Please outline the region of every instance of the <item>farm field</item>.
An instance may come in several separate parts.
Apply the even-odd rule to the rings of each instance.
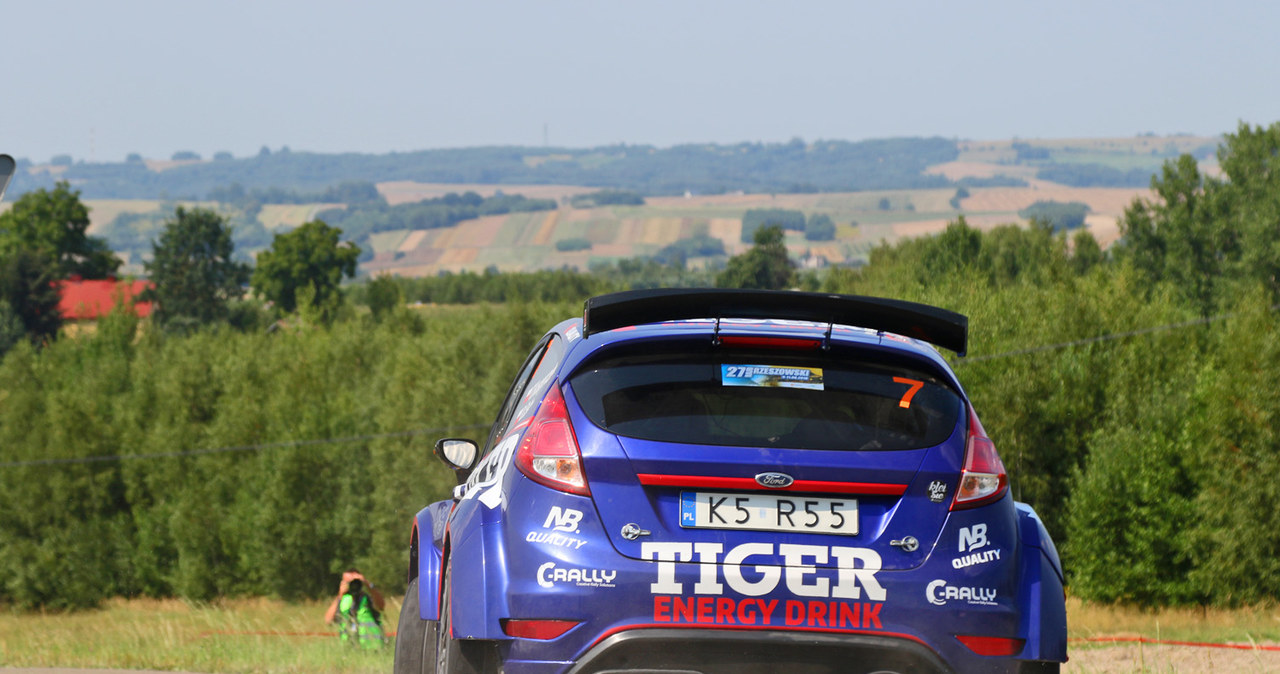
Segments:
[[[267,204],[263,206],[257,218],[267,230],[274,230],[278,228],[293,228],[314,219],[318,213],[326,209],[343,206],[343,204]]]
[[[163,209],[165,218],[171,217],[174,208],[179,206],[188,207],[218,208],[218,202],[167,201],[144,199],[83,199],[83,203],[89,209],[90,225],[87,233],[99,236],[103,229],[122,214],[157,214]],[[265,204],[257,218],[268,231],[280,227],[296,227],[314,218],[319,211],[342,204]],[[6,203],[0,206],[0,213],[10,206],[7,198]]]
[[[645,206],[614,206],[580,209],[568,205],[568,197],[591,189],[558,186],[531,193],[561,200],[561,207],[554,211],[490,216],[435,230],[398,230],[374,234],[368,242],[376,256],[361,266],[364,272],[417,276],[466,271],[478,272],[492,266],[508,271],[569,267],[585,270],[594,262],[654,254],[674,241],[702,234],[723,240],[727,255],[740,254],[751,246],[741,241],[741,218],[749,209],[786,209],[830,216],[838,228],[834,241],[808,242],[800,232],[787,232],[787,246],[795,259],[820,258],[830,265],[864,262],[873,246],[902,238],[935,234],[963,213],[970,225],[986,230],[1002,224],[1025,224],[1017,212],[1038,200],[1079,201],[1091,206],[1086,226],[1105,247],[1119,238],[1118,220],[1134,198],[1150,198],[1150,190],[1129,188],[1074,188],[1039,181],[1028,187],[972,188],[956,210],[948,203],[956,193],[954,189],[873,191],[850,193],[791,194],[737,194],[648,198]],[[180,204],[155,200],[88,200],[84,201],[90,212],[90,234],[97,235],[121,214],[159,214]],[[284,231],[308,221],[333,204],[263,205],[259,218],[267,231]],[[583,237],[593,243],[589,250],[562,252],[555,249],[557,240]],[[491,193],[512,186],[452,186]],[[183,207],[217,207],[215,202],[182,202]],[[434,186],[416,194],[434,194],[442,186]],[[398,195],[409,194],[403,185]]]
[[[500,191],[506,194],[521,194],[529,198],[562,200],[593,191],[596,188],[564,185],[511,185],[477,184],[427,183],[408,181],[390,181],[378,183],[378,191],[390,205],[394,205],[441,197],[451,193],[475,192],[483,197],[491,197]]]
[[[374,238],[375,258],[361,266],[367,272],[410,276],[433,275],[440,272],[479,272],[493,265],[503,271],[569,267],[585,270],[594,262],[654,254],[675,241],[700,234],[722,239],[727,255],[740,254],[751,246],[741,241],[741,218],[749,209],[786,209],[830,216],[838,228],[834,241],[810,242],[799,232],[788,232],[786,242],[793,258],[838,265],[865,261],[873,246],[903,238],[935,234],[963,214],[973,227],[988,229],[1004,224],[1026,224],[1017,212],[1040,200],[1085,202],[1092,209],[1085,224],[1104,247],[1119,238],[1118,220],[1134,198],[1150,198],[1150,190],[1130,188],[1075,188],[1040,181],[1027,187],[972,188],[957,210],[950,205],[955,189],[873,191],[850,193],[789,194],[736,194],[647,198],[645,206],[614,206],[580,209],[564,203],[552,213],[519,213],[469,220],[448,228],[416,233],[399,232]],[[593,244],[589,250],[562,252],[555,248],[557,240],[585,238]]]
[[[361,265],[362,272],[418,276],[496,268],[506,272],[567,267],[585,270],[595,263],[654,254],[680,239],[704,235],[722,240],[727,255],[738,255],[751,245],[741,241],[741,220],[747,209],[787,209],[830,216],[836,226],[836,240],[810,243],[798,232],[788,232],[786,242],[793,259],[812,267],[863,262],[876,245],[936,233],[963,214],[970,225],[985,230],[1004,224],[1025,224],[1017,212],[1037,201],[1082,202],[1091,207],[1085,225],[1105,248],[1119,238],[1118,218],[1135,198],[1151,198],[1148,188],[1072,187],[1036,178],[1043,165],[1096,164],[1115,170],[1158,172],[1163,162],[1184,152],[1196,155],[1205,174],[1219,173],[1213,152],[1220,138],[1188,136],[1138,136],[1125,138],[959,141],[957,158],[925,169],[950,180],[1007,178],[1022,181],[1025,187],[967,187],[968,195],[955,206],[956,188],[801,194],[738,193],[649,197],[643,206],[572,207],[571,198],[597,189],[579,185],[469,184],[426,183],[403,180],[378,183],[377,188],[389,204],[396,205],[470,191],[489,197],[500,193],[554,200],[561,206],[553,212],[519,213],[486,217],[435,230],[382,232],[361,243],[375,255]],[[99,235],[121,214],[151,215],[130,225],[143,240],[157,234],[162,211],[171,211],[177,202],[149,199],[87,199],[91,219],[90,234]],[[281,232],[308,221],[333,204],[265,204],[257,217],[268,232]],[[555,243],[568,239],[584,239],[592,245],[586,250],[559,251]],[[688,263],[695,267],[724,258],[694,259]],[[1020,158],[1030,147],[1044,159]],[[215,202],[190,202],[183,205],[217,207]],[[174,162],[159,162],[152,169],[161,171]]]
[[[1147,188],[1071,187],[1035,178],[1039,167],[1033,162],[1018,162],[1018,143],[1047,151],[1054,164],[1097,164],[1123,171],[1136,169],[1158,174],[1163,162],[1182,153],[1196,153],[1206,174],[1218,174],[1216,159],[1209,150],[1216,147],[1220,138],[1193,136],[1139,136],[1126,138],[961,141],[957,160],[929,167],[926,171],[956,181],[966,178],[1012,178],[1024,181],[1027,186],[972,188],[956,209],[951,204],[955,189],[899,190],[811,194],[752,194],[692,195],[648,198],[644,206],[574,209],[567,200],[591,188],[567,186],[445,185],[407,182],[381,183],[378,190],[392,203],[435,197],[451,191],[471,190],[486,196],[497,192],[556,199],[562,204],[557,216],[539,221],[523,213],[465,222],[450,228],[457,232],[426,235],[412,243],[401,239],[391,251],[376,246],[377,258],[363,266],[367,272],[415,276],[442,272],[479,271],[491,266],[507,271],[566,266],[585,270],[594,262],[652,254],[678,239],[702,233],[723,240],[727,255],[739,254],[750,246],[741,241],[741,217],[752,208],[782,208],[830,216],[838,227],[834,242],[806,242],[800,233],[788,232],[786,245],[794,258],[836,264],[854,264],[866,260],[870,250],[884,241],[935,234],[963,213],[970,225],[986,230],[1004,224],[1026,224],[1017,212],[1038,201],[1083,202],[1091,208],[1085,225],[1105,248],[1120,237],[1118,221],[1134,198],[1151,198]],[[554,248],[556,240],[584,237],[593,244],[589,250],[562,253]]]
[[[1140,136],[1124,138],[1033,139],[986,141],[963,141],[959,143],[960,154],[956,162],[974,165],[986,165],[986,172],[998,167],[992,175],[1008,175],[1014,177],[1026,177],[1028,168],[1035,167],[1015,164],[1017,157],[1016,142],[1047,150],[1053,161],[1060,163],[1095,163],[1123,170],[1141,168],[1157,172],[1164,160],[1184,153],[1204,155],[1207,148],[1216,148],[1221,138],[1185,135],[1180,136]],[[1216,159],[1210,156],[1201,161],[1216,165]]]
[[[303,674],[330,672],[358,674],[390,671],[392,649],[371,653],[356,652],[339,644],[333,631],[321,623],[326,601],[289,603],[264,599],[240,599],[193,605],[179,600],[112,600],[100,609],[72,613],[0,614],[0,669],[46,667],[167,670],[219,674],[225,672],[285,672]],[[1280,638],[1280,608],[1266,607],[1232,610],[1168,609],[1156,612],[1088,605],[1073,599],[1067,603],[1071,645],[1063,672],[1078,674],[1246,672],[1280,671],[1280,652],[1269,650]],[[1106,639],[1140,639],[1244,645],[1249,648],[1221,648],[1110,641]],[[401,605],[400,598],[389,597],[383,623],[393,630]]]

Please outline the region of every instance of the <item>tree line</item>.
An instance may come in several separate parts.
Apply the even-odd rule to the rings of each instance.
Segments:
[[[806,217],[802,211],[788,209],[768,208],[766,209],[747,209],[742,218],[741,240],[745,243],[753,242],[757,231],[762,228],[771,226],[786,230],[803,232],[807,241],[827,241],[835,239],[836,227],[830,216],[824,213],[814,213]]]
[[[185,330],[224,321],[243,327],[255,327],[268,318],[303,310],[328,321],[341,304],[341,280],[354,277],[361,248],[341,239],[341,230],[316,220],[273,238],[270,247],[259,254],[254,267],[236,258],[232,232],[225,217],[210,209],[177,207],[152,246],[152,260],[143,264],[153,285],[138,299],[155,302],[154,321],[160,328]],[[56,340],[63,322],[58,310],[58,282],[113,278],[122,263],[103,239],[87,234],[90,218],[78,192],[62,181],[52,190],[40,189],[23,195],[0,218],[0,356],[22,340],[41,347]],[[246,306],[241,303],[250,282],[262,304]]]
[[[118,163],[73,162],[69,155],[58,178],[73,182],[90,199],[170,199],[194,201],[237,183],[249,192],[279,189],[312,194],[351,179],[376,183],[396,180],[464,184],[571,184],[646,195],[729,192],[733,190],[791,192],[929,188],[948,185],[946,178],[922,173],[927,166],[953,160],[958,154],[955,141],[935,137],[804,143],[798,139],[785,143],[691,144],[662,148],[646,145],[620,145],[591,148],[493,147],[428,150],[377,155],[356,153],[326,154],[265,148],[255,156],[178,165],[159,172],[149,170],[141,160]],[[56,179],[44,173],[29,173],[30,162],[22,159],[12,189],[14,194],[53,186]]]
[[[11,193],[17,195],[40,188],[52,189],[60,178],[73,182],[89,199],[128,199],[215,200],[236,185],[247,194],[282,199],[323,193],[351,181],[373,183],[396,180],[464,184],[571,184],[601,188],[596,204],[635,204],[637,195],[712,194],[735,191],[795,193],[960,187],[1026,186],[1023,180],[1006,176],[949,181],[941,176],[923,174],[924,168],[956,159],[960,153],[955,141],[936,137],[883,139],[854,142],[820,140],[806,143],[798,138],[785,143],[689,144],[666,148],[626,144],[591,148],[495,147],[426,150],[379,155],[356,153],[327,154],[264,148],[254,156],[236,158],[225,152],[216,153],[212,161],[199,161],[152,172],[136,152],[120,163],[90,163],[60,154],[51,162],[63,170],[57,175],[31,171],[32,161],[20,157]],[[1070,161],[1068,155],[1056,159],[1049,149],[1015,142],[1017,161],[1036,165],[1039,178],[1078,187],[1139,187],[1147,185],[1153,172],[1147,168],[1120,169],[1101,164]],[[1203,149],[1196,149],[1197,159],[1209,156]]]
[[[1275,507],[1280,493],[1280,394],[1272,379],[1280,364],[1280,281],[1280,174],[1273,169],[1280,150],[1280,123],[1265,128],[1242,125],[1219,148],[1223,178],[1202,175],[1190,154],[1168,161],[1152,183],[1156,198],[1134,200],[1121,219],[1122,240],[1103,254],[1087,230],[1056,234],[1048,224],[981,232],[956,221],[940,236],[878,248],[861,271],[838,270],[823,281],[825,290],[901,297],[945,306],[970,316],[972,353],[954,363],[1009,470],[1015,494],[1035,505],[1061,546],[1071,593],[1082,598],[1145,605],[1232,605],[1280,599],[1280,508]]]
[[[637,260],[579,273],[457,275],[420,281],[425,292],[450,291],[481,303],[411,308],[409,282],[378,278],[360,287],[368,312],[351,306],[356,291],[336,294],[327,315],[301,302],[290,320],[272,329],[237,329],[225,320],[179,330],[143,328],[126,311],[110,315],[90,336],[16,343],[0,364],[0,600],[18,607],[88,607],[110,596],[179,596],[201,599],[227,595],[321,596],[343,568],[355,563],[393,592],[402,591],[408,520],[423,504],[446,496],[453,478],[429,453],[435,437],[482,437],[522,356],[549,324],[578,313],[586,296],[643,283],[678,284],[689,271]],[[1276,420],[1280,418],[1278,300],[1280,173],[1271,170],[1280,150],[1279,124],[1267,128],[1242,126],[1220,148],[1224,178],[1201,175],[1190,157],[1169,161],[1153,183],[1157,197],[1133,202],[1122,218],[1123,239],[1104,252],[1086,228],[1060,233],[1047,223],[976,230],[960,217],[937,236],[879,246],[866,266],[799,275],[786,255],[781,228],[761,227],[751,249],[696,285],[785,287],[902,298],[946,307],[970,316],[970,355],[951,359],[1008,468],[1014,495],[1036,507],[1062,549],[1071,594],[1087,599],[1153,605],[1231,605],[1280,599],[1280,507]]]

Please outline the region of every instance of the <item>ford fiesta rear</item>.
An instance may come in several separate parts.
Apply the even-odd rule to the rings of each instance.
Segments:
[[[428,551],[454,563],[443,584],[468,601],[451,605],[424,589],[424,606],[441,605],[442,647],[485,653],[466,667],[444,657],[447,671],[564,672],[998,672],[1055,671],[1066,656],[1061,566],[1051,540],[1031,508],[1012,501],[1007,470],[948,363],[929,345],[882,330],[892,327],[964,352],[963,317],[915,305],[824,295],[714,291],[655,291],[607,296],[589,303],[585,320],[558,325],[527,363],[499,419],[491,453],[460,488],[446,523],[419,514],[419,531],[430,527],[439,543]],[[440,574],[428,562],[418,572]]]

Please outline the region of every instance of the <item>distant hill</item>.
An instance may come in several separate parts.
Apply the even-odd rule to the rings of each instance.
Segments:
[[[875,245],[940,232],[947,224],[964,214],[970,225],[983,230],[1006,224],[1026,224],[1019,212],[1037,202],[1082,203],[1090,207],[1084,225],[1105,247],[1118,238],[1117,220],[1135,197],[1150,196],[1144,188],[1079,188],[1036,181],[1033,186],[965,188],[968,195],[957,199],[957,188],[795,194],[741,193],[697,196],[649,197],[644,205],[577,208],[563,200],[558,210],[490,216],[464,221],[450,227],[431,229],[403,229],[378,233],[361,245],[372,249],[372,257],[362,262],[362,272],[425,277],[443,272],[480,272],[490,267],[509,272],[568,267],[586,270],[596,263],[657,254],[670,245],[708,235],[723,242],[723,255],[688,258],[689,266],[716,265],[750,247],[741,238],[743,216],[752,209],[779,209],[829,217],[835,223],[836,235],[831,241],[807,241],[802,232],[786,232],[786,243],[791,256],[800,264],[814,267],[864,263]],[[589,246],[564,251],[555,244],[561,241],[587,242]],[[408,192],[407,184],[396,185],[400,194]]]
[[[445,271],[574,267],[585,269],[595,262],[661,254],[667,246],[713,238],[724,242],[723,254],[689,259],[691,265],[714,265],[743,249],[741,221],[746,210],[781,208],[830,217],[836,228],[834,240],[817,242],[789,232],[788,245],[796,259],[811,265],[859,263],[877,243],[936,232],[962,213],[976,227],[1025,222],[1018,212],[1036,202],[1082,203],[1090,207],[1084,225],[1106,246],[1118,236],[1117,220],[1134,197],[1147,196],[1151,178],[1165,161],[1185,153],[1199,158],[1206,173],[1215,173],[1218,138],[1144,135],[1127,138],[1044,140],[956,141],[934,138],[679,146],[665,149],[623,145],[581,150],[537,148],[474,148],[374,155],[265,151],[251,158],[152,160],[139,158],[116,164],[73,162],[37,166],[22,159],[6,202],[29,190],[69,180],[91,207],[92,233],[106,238],[128,261],[127,272],[140,273],[153,239],[178,203],[216,207],[232,219],[238,251],[251,256],[270,243],[271,235],[318,217],[350,221],[340,209],[360,208],[360,202],[342,196],[352,189],[387,206],[377,222],[345,222],[343,227],[365,251],[361,267],[364,272],[428,275]],[[420,217],[397,218],[396,207],[467,192],[489,197],[512,195],[551,201],[550,210],[496,214],[423,226]],[[601,189],[624,190],[645,196],[643,205],[590,206],[580,198]]]
[[[282,150],[239,159],[223,155],[215,160],[155,162],[140,159],[119,163],[76,163],[38,166],[22,160],[12,190],[14,195],[67,179],[89,199],[205,199],[211,192],[235,184],[247,189],[282,189],[309,192],[322,190],[344,181],[390,182],[403,180],[442,183],[573,185],[631,190],[648,195],[738,192],[802,192],[941,187],[949,183],[945,177],[924,173],[928,166],[953,160],[959,155],[955,141],[938,138],[904,138],[855,142],[839,141],[687,145],[663,148],[623,145],[584,149],[501,147],[431,150],[385,154],[323,154]]]

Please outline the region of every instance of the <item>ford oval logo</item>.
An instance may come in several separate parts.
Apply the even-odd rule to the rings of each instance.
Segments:
[[[789,475],[777,472],[768,472],[755,475],[755,481],[759,484],[764,487],[777,489],[789,487],[794,483],[794,479]]]

